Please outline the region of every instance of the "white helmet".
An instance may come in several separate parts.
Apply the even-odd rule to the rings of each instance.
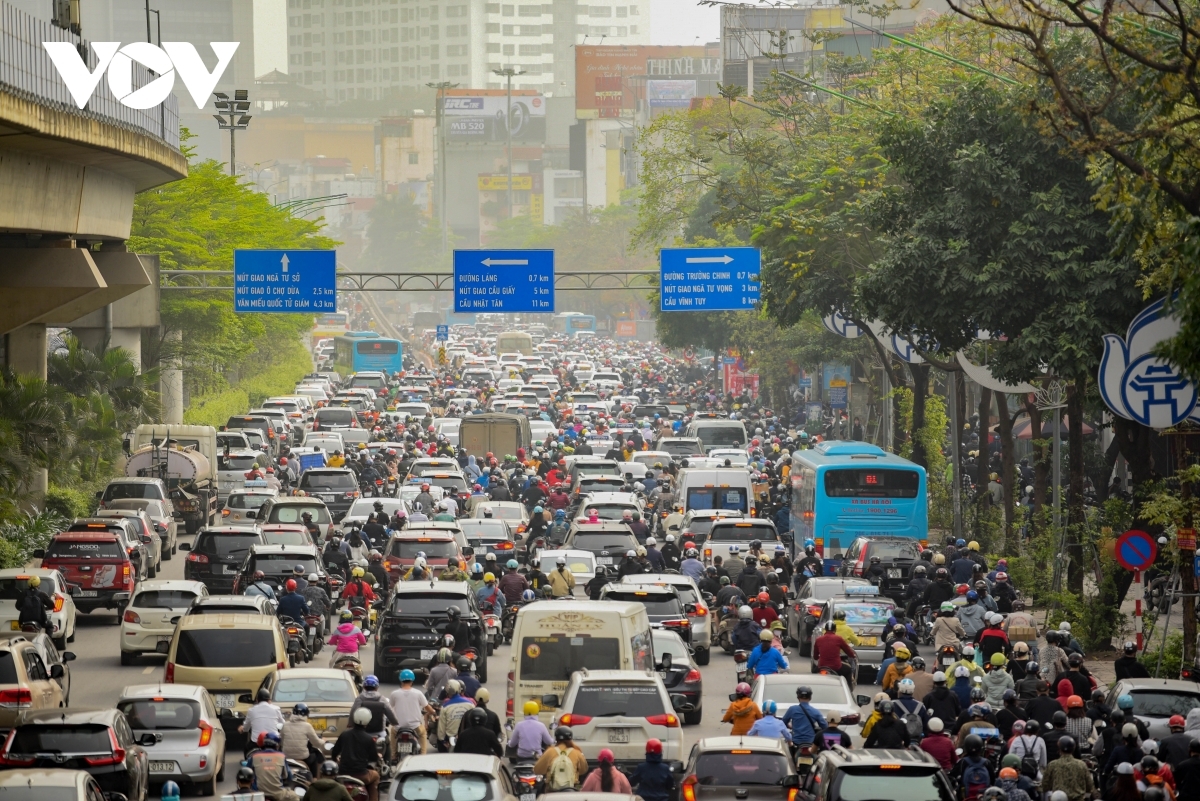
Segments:
[[[414,567],[418,567],[424,569],[427,565],[425,558],[419,555],[414,561]]]
[[[729,546],[728,551],[731,554],[736,554],[740,552],[740,549],[738,545],[734,544]]]
[[[319,578],[318,574],[314,573],[310,573],[307,579],[308,582],[313,583],[318,582]]]
[[[753,611],[749,605],[741,605],[738,610],[738,615],[739,619],[746,620],[752,618]]]
[[[1071,625],[1068,621],[1064,621],[1059,624],[1058,631],[1070,633],[1071,631]]]
[[[355,711],[353,717],[353,721],[356,726],[364,727],[370,724],[372,716],[372,714],[370,710],[364,706]]]
[[[653,537],[648,537],[645,542],[645,546],[654,546],[657,544],[657,540]]]
[[[669,534],[667,535],[666,536],[666,542],[671,543],[675,542],[675,537],[673,534]]]

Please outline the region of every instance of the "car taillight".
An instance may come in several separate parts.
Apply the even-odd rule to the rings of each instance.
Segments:
[[[693,683],[701,681],[702,675],[700,671],[696,669],[691,669],[684,678],[684,683]]]
[[[132,587],[133,582],[131,574],[131,569],[130,565],[126,564],[123,568],[123,583],[128,587]]]
[[[123,617],[124,622],[134,624],[141,624],[140,616],[133,610],[126,610]]]
[[[507,690],[506,713],[506,717],[510,719],[514,718],[514,701],[513,701],[515,686],[515,675],[513,671],[509,671],[507,675]]]
[[[863,560],[857,560],[853,569],[853,575],[858,576],[862,576],[863,564]]]
[[[648,725],[664,726],[670,728],[675,728],[679,727],[679,721],[676,715],[667,713],[658,715],[648,716],[646,718]]]
[[[788,789],[787,801],[796,801],[798,794],[798,788],[793,787]]]
[[[65,601],[65,596],[57,592],[54,596],[54,601],[53,612],[61,612],[63,608]]]
[[[821,605],[807,605],[807,613],[812,616],[816,617],[820,617],[822,613],[823,609]]]
[[[281,661],[277,663],[277,669],[282,670],[284,669],[288,666],[285,662]]]
[[[11,709],[17,709],[30,708],[32,701],[32,695],[30,689],[7,689],[5,690],[0,690],[0,708]]]
[[[175,665],[173,662],[168,661],[165,666],[164,681],[167,683],[174,683]]]
[[[705,548],[704,553],[704,557],[707,559],[711,558],[712,554],[712,549],[710,548]]]
[[[696,775],[691,775],[686,778],[682,784],[681,788],[684,801],[696,801],[695,787],[698,782]]]
[[[187,557],[186,561],[198,564],[206,564],[210,561],[207,556],[200,553],[192,552]]]
[[[697,603],[694,611],[687,613],[689,617],[703,617],[708,615],[708,610],[705,605]]]
[[[661,621],[661,625],[665,627],[673,627],[677,628],[690,627],[690,622],[685,619],[681,620],[667,620]]]
[[[568,713],[561,716],[559,720],[559,725],[567,726],[576,725],[582,725],[586,724],[592,720],[592,716],[587,716]]]
[[[114,731],[109,729],[111,749],[111,753],[106,755],[93,757],[85,757],[84,762],[90,766],[102,766],[122,764],[125,760],[126,756],[125,750],[119,746]]]
[[[206,722],[202,721],[199,724],[200,733],[199,746],[204,747],[210,744],[214,729],[215,728]]]
[[[231,511],[227,508],[223,509],[221,513],[223,517],[225,517],[229,516],[230,512]],[[190,556],[189,559],[191,558]]]

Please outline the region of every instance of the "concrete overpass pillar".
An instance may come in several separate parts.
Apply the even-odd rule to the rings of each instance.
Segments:
[[[184,409],[183,372],[180,368],[178,360],[174,359],[161,365],[160,378],[160,387],[163,421],[170,424],[182,424]],[[179,344],[182,340],[182,331],[173,331],[168,334],[168,338],[177,350]]]
[[[140,373],[141,367],[141,328],[119,328],[113,327],[110,343],[111,348],[122,348],[130,353],[133,361]]]
[[[5,335],[7,365],[17,374],[36,376],[44,380],[47,376],[47,328],[45,324],[28,324],[14,330]],[[48,471],[44,468],[30,470],[25,481],[30,495],[22,505],[29,512],[43,507],[48,484]]]

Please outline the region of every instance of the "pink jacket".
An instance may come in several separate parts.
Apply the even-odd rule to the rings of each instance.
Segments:
[[[356,654],[361,646],[366,645],[367,641],[362,632],[352,623],[341,623],[327,641],[329,645],[335,645],[338,652]]]

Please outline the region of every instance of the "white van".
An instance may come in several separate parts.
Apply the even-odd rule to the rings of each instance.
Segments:
[[[635,602],[570,600],[566,601],[542,601],[524,606],[518,612],[513,631],[508,688],[507,717],[520,719],[524,703],[531,700],[538,702],[541,709],[540,717],[548,726],[556,717],[557,708],[551,696],[563,699],[572,674],[579,670],[653,670],[653,653],[648,616],[643,605]]]
[[[695,437],[701,440],[705,453],[717,448],[726,449],[745,449],[749,440],[743,421],[718,418],[699,417],[688,424],[684,433],[684,437]]]
[[[748,517],[752,514],[754,498],[751,475],[745,468],[687,468],[679,471],[675,496],[675,502],[678,510],[684,512],[694,509],[712,509],[738,511]]]

